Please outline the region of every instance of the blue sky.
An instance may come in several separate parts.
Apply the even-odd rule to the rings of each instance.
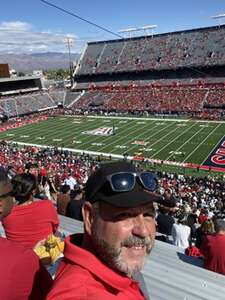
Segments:
[[[86,42],[89,41],[116,38],[109,34],[94,27],[45,4],[39,0],[2,0],[0,12],[0,52],[27,53],[38,52],[57,51],[66,52],[67,49],[64,41],[66,37],[72,38],[73,42],[71,45],[72,52],[81,52]],[[153,32],[158,33],[217,25],[218,21],[210,19],[210,16],[225,13],[225,0],[192,0],[188,1],[176,0],[153,1],[147,0],[111,0],[113,1],[99,0],[88,1],[80,0],[49,0],[49,2],[68,10],[76,14],[110,30],[117,33],[121,29],[155,24],[159,27]],[[225,23],[225,18],[220,22]]]

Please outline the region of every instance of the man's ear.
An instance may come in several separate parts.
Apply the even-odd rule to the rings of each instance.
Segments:
[[[85,201],[82,207],[82,211],[84,226],[85,232],[87,232],[90,236],[91,234],[91,232],[94,216],[93,217],[94,211],[93,206],[90,202],[86,201]]]

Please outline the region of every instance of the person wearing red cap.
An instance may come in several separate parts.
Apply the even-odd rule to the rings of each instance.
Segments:
[[[131,164],[127,162],[114,162],[112,163],[104,164],[89,177],[85,189],[85,201],[82,208],[82,212],[84,221],[84,234],[76,234],[68,237],[65,242],[65,247],[64,258],[57,272],[53,287],[47,297],[47,300],[81,299],[86,300],[92,300],[125,299],[129,300],[148,299],[148,295],[144,293],[136,279],[139,275],[147,255],[151,252],[155,238],[155,213],[153,202],[157,202],[169,206],[176,204],[165,200],[156,192],[157,188],[157,179],[154,173],[148,172],[140,172]]]

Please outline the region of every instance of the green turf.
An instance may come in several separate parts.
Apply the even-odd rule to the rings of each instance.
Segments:
[[[181,120],[148,119],[100,118],[86,117],[82,118],[76,117],[57,117],[35,124],[30,125],[0,133],[0,139],[43,145],[47,145],[77,149],[85,151],[92,151],[104,153],[118,154],[139,155],[150,158],[165,160],[174,160],[180,162],[185,162],[201,164],[225,134],[225,122],[205,122]],[[107,136],[97,136],[84,134],[81,132],[92,130],[101,127],[111,127],[115,127],[115,135]],[[136,141],[143,141],[148,143],[144,146],[132,144]]]

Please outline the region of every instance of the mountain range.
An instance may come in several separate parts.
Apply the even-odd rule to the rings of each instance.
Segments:
[[[8,63],[10,69],[14,69],[18,72],[29,72],[35,70],[49,70],[64,69],[69,68],[69,57],[68,53],[51,52],[47,52],[45,53],[23,54],[4,54],[0,53],[0,64],[3,63]],[[71,53],[71,61],[77,61],[80,55],[81,54],[75,53]]]

